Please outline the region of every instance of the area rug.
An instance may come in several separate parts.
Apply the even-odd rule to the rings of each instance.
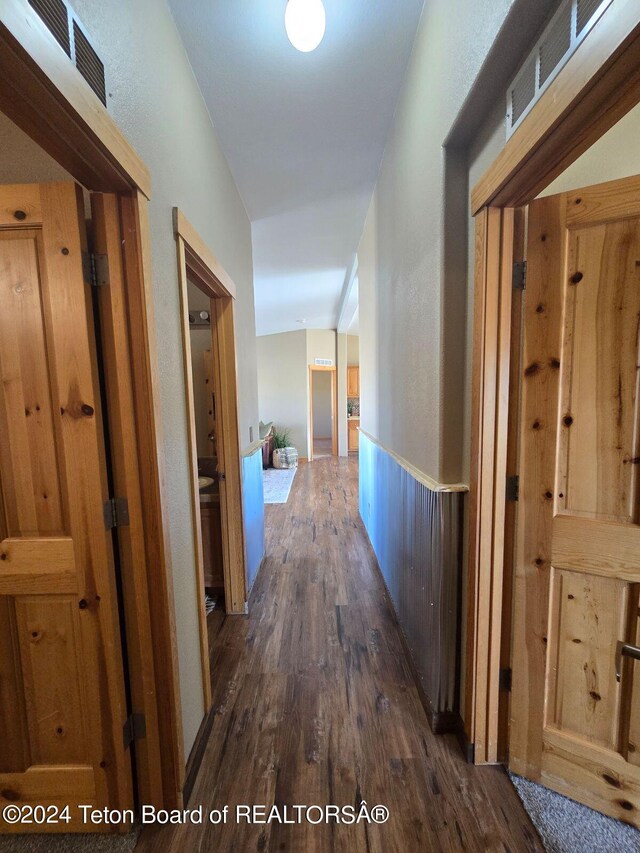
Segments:
[[[621,822],[605,816],[527,779],[513,774],[509,774],[523,804],[549,853],[602,853],[608,851],[640,853],[640,831]]]
[[[287,503],[288,498],[297,468],[283,469],[274,469],[270,468],[263,470],[264,500],[265,504]]]

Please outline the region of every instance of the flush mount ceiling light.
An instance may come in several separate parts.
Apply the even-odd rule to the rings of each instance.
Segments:
[[[322,0],[288,0],[285,15],[285,26],[288,38],[293,46],[301,52],[310,52],[316,49],[324,37],[326,24],[326,16]]]

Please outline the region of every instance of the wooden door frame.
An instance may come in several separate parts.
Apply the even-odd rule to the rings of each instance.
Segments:
[[[510,658],[511,579],[515,530],[515,510],[506,502],[505,477],[515,472],[517,442],[520,425],[516,393],[520,383],[519,354],[520,324],[512,283],[513,262],[523,248],[522,218],[517,209],[526,205],[640,101],[640,8],[635,0],[612,0],[585,40],[551,84],[471,192],[471,206],[475,223],[474,311],[471,455],[468,549],[464,705],[465,736],[475,763],[494,763],[506,759],[508,740],[508,693],[500,691],[500,669]]]
[[[211,688],[208,637],[204,596],[204,573],[197,470],[197,448],[189,319],[187,273],[197,280],[200,289],[211,298],[212,344],[215,394],[218,407],[216,418],[220,430],[217,438],[218,466],[225,474],[220,483],[220,500],[226,613],[244,615],[247,611],[246,591],[247,587],[243,513],[241,449],[238,416],[236,355],[234,316],[235,284],[179,208],[174,208],[174,229],[177,245],[182,317],[183,353],[186,393],[185,401],[189,426],[190,485],[198,592],[203,685],[207,713],[211,705]]]
[[[331,386],[332,426],[332,455],[337,456],[337,447],[338,443],[337,430],[337,368],[334,366],[316,365],[309,365],[309,457],[309,462],[313,462],[313,440],[314,436],[313,429],[313,372],[331,372]]]
[[[147,168],[31,6],[23,0],[2,0],[0,7],[0,110],[91,192],[114,194],[106,212],[111,225],[119,218],[121,267],[118,287],[105,287],[100,303],[107,316],[104,345],[111,354],[106,360],[106,383],[111,386],[109,412],[113,437],[122,443],[113,460],[115,479],[132,485],[135,495],[129,506],[132,522],[130,547],[121,548],[122,569],[132,580],[125,603],[136,616],[137,653],[127,655],[130,677],[144,706],[132,709],[146,713],[145,746],[137,754],[139,801],[167,808],[181,807],[185,770],[170,549],[159,398],[148,204],[152,188]],[[128,352],[120,346],[123,328],[128,339]],[[115,406],[132,395],[132,405]],[[149,680],[148,661],[153,661],[153,679]],[[147,589],[148,598],[138,592]]]

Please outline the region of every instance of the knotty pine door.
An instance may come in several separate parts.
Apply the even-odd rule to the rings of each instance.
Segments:
[[[111,536],[105,527],[103,507],[108,495],[90,287],[84,280],[82,254],[86,247],[81,189],[72,183],[0,187],[0,808],[8,804],[70,805],[73,823],[38,827],[46,831],[91,831],[105,828],[80,823],[77,803],[128,809],[133,803],[130,759],[123,742],[123,723],[127,717]],[[34,831],[34,825],[5,826],[0,818],[0,831]]]
[[[529,206],[524,328],[520,460],[520,494],[517,529],[510,743],[510,769],[616,818],[640,825],[640,662],[622,657],[619,681],[615,670],[619,641],[639,645],[640,531],[638,468],[640,457],[640,428],[638,392],[640,301],[640,178],[632,178],[536,200]]]

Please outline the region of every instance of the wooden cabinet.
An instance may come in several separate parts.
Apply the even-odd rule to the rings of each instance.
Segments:
[[[347,397],[359,397],[360,393],[359,366],[347,366]]]
[[[219,500],[214,502],[201,502],[200,508],[203,551],[204,584],[206,588],[224,588],[224,580],[222,554],[221,521]]]
[[[359,418],[348,419],[348,452],[357,452],[359,448],[359,437],[358,430],[360,421]]]

